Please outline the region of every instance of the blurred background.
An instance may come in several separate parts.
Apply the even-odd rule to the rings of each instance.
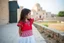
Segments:
[[[35,26],[37,31],[38,30],[37,32],[35,30],[34,33],[35,33],[39,33],[36,35],[38,36],[38,34],[41,35],[42,38],[43,36],[44,38],[43,39],[38,39],[38,37],[36,37],[36,40],[37,38],[40,42],[38,43],[42,43],[41,40],[45,39],[45,42],[44,41],[42,42],[46,43],[44,42],[51,43],[64,43],[64,0],[0,0],[0,43],[17,43],[18,41],[18,37],[19,39],[18,34],[18,30],[17,23],[19,20],[20,16],[20,12],[21,12],[23,8],[27,8],[31,10],[31,16],[36,19],[36,17],[40,18],[44,18],[42,20],[38,20],[37,23],[35,20],[34,25],[33,29]],[[47,35],[49,37],[47,38]],[[43,32],[44,29],[44,34]],[[40,26],[41,24],[41,28]],[[51,38],[51,42],[50,40]],[[46,36],[45,37],[44,36]]]

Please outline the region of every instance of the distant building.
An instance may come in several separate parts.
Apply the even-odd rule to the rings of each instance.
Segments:
[[[46,18],[51,17],[52,17],[51,14],[51,12],[46,12]]]
[[[57,17],[57,15],[55,14],[51,14],[52,17]]]
[[[37,16],[39,18],[46,18],[46,11],[41,9],[43,8],[39,5],[41,4],[36,3],[38,4],[34,4],[36,5],[32,8],[32,17],[36,18],[35,17]]]

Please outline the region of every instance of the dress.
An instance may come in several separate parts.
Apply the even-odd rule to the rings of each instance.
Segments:
[[[26,21],[25,23],[21,21],[16,25],[19,27],[21,27],[22,34],[21,35],[19,38],[19,43],[36,43],[34,38],[32,30],[32,26],[34,19],[30,18],[27,23]]]

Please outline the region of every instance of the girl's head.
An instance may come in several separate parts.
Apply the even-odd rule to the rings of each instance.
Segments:
[[[31,17],[31,10],[25,8],[23,9],[22,9],[20,17],[20,21],[19,19],[20,22],[21,20],[24,21],[27,19],[30,19]]]

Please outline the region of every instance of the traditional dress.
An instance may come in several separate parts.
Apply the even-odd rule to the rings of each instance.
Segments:
[[[19,38],[19,43],[36,43],[34,38],[32,30],[32,26],[34,19],[30,18],[27,22],[23,22],[21,21],[16,25],[19,26],[21,28],[21,32],[22,32],[21,36]]]

